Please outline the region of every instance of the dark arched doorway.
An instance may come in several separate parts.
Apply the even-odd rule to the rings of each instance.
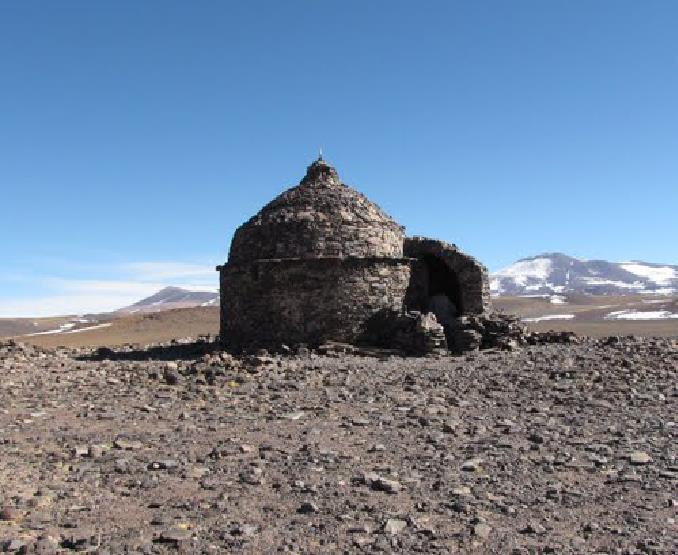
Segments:
[[[412,259],[412,270],[410,288],[408,292],[407,305],[412,310],[427,311],[429,294],[429,290],[446,295],[454,304],[459,315],[482,314],[490,310],[489,283],[486,269],[478,261],[462,252],[454,245],[439,241],[422,237],[405,238],[403,251],[405,256]]]
[[[464,309],[461,289],[457,275],[442,258],[430,253],[421,253],[413,264],[407,305],[410,310],[417,310],[424,313],[432,312],[438,321],[444,328],[449,345],[456,324],[455,319],[463,314]]]
[[[447,329],[453,322],[453,319],[463,314],[462,297],[457,276],[441,258],[431,254],[425,254],[419,259],[423,262],[426,272],[427,281],[426,296],[426,310],[435,314],[438,321]]]
[[[431,254],[423,254],[420,259],[423,263],[425,267],[427,276],[427,286],[426,297],[428,308],[431,309],[432,300],[436,298],[443,297],[448,299],[455,316],[460,316],[463,312],[462,297],[457,276],[441,258]]]

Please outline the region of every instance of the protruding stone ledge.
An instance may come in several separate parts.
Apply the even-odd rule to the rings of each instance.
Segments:
[[[307,264],[321,264],[334,265],[341,264],[351,266],[364,266],[374,264],[394,265],[409,264],[416,259],[408,257],[401,257],[397,258],[387,257],[369,257],[341,256],[331,257],[325,256],[323,257],[306,257],[284,258],[275,258],[257,259],[250,261],[243,262],[239,261],[227,263],[217,267],[217,271],[225,270],[238,267],[250,267],[255,264],[260,265],[284,265]]]

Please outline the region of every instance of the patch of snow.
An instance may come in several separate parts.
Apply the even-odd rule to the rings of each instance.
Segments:
[[[678,279],[678,270],[667,266],[662,267],[658,267],[637,263],[626,263],[621,264],[621,268],[636,275],[643,277],[660,285],[668,285],[671,280]]]
[[[104,323],[91,326],[77,329],[64,332],[70,334],[83,332],[92,330],[97,329],[109,327],[113,324],[109,322],[110,323]]]
[[[76,333],[102,327],[107,327],[111,325],[111,323],[102,324],[78,329],[73,329],[76,325],[76,323],[87,323],[90,321],[82,318],[62,324],[59,328],[45,331],[26,334],[22,337],[29,337],[43,335],[61,334]]]
[[[526,285],[529,278],[535,279],[546,280],[549,275],[552,268],[552,260],[545,258],[535,258],[537,259],[519,261],[506,268],[496,273],[496,276],[503,277],[511,277],[515,283],[521,285]]]
[[[566,304],[566,302],[567,302],[565,297],[560,295],[554,295],[550,297],[550,303],[553,304]]]
[[[35,336],[51,334],[60,333],[60,329],[54,329],[56,330],[51,330],[40,332],[36,332],[28,334],[25,334],[21,337],[31,337]]]
[[[604,319],[611,320],[655,320],[674,319],[678,319],[678,314],[674,314],[666,310],[660,311],[639,311],[631,309],[632,310],[627,310],[615,311],[608,314]]]
[[[528,318],[523,318],[523,321],[528,322],[536,322],[552,320],[569,320],[575,318],[575,314],[554,314],[550,315],[546,315],[538,317]]]
[[[76,323],[74,322],[67,322],[59,326],[60,327],[56,329],[33,333],[23,335],[26,337],[51,334],[64,333],[71,329],[71,328],[75,327]]]
[[[528,291],[536,291],[541,289],[544,285],[542,284],[535,284],[533,285],[529,285],[524,287],[525,290]]]
[[[580,278],[583,282],[589,285],[606,285],[613,286],[621,288],[634,289],[644,289],[645,285],[639,281],[634,282],[630,284],[625,282],[605,279],[601,279],[592,277],[584,277]]]
[[[657,288],[659,289],[655,289],[645,290],[640,292],[641,294],[658,295],[670,295],[675,294],[678,290],[674,288]]]

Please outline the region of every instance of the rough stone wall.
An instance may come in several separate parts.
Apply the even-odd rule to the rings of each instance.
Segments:
[[[402,257],[404,229],[362,194],[341,183],[335,170],[320,160],[309,166],[306,176],[299,185],[285,192],[268,204],[256,215],[237,229],[232,242],[229,257],[229,263],[247,262],[259,259],[339,257]]]
[[[221,290],[221,337],[228,348],[276,347],[285,344],[290,346],[302,343],[316,345],[328,340],[353,343],[359,341],[371,319],[381,313],[401,313],[410,276],[409,259],[374,258],[345,258],[259,260],[248,264],[228,264],[220,268]]]
[[[463,311],[464,314],[482,314],[491,310],[490,291],[487,269],[474,258],[461,252],[456,246],[442,241],[421,237],[409,237],[404,239],[404,256],[412,258],[420,258],[424,255],[432,255],[442,260],[457,277]],[[422,286],[413,284],[407,299],[415,299]],[[416,277],[417,273],[412,274]]]
[[[446,295],[459,310],[449,311],[453,315],[484,315],[490,308],[489,285],[486,269],[473,258],[460,252],[456,246],[431,239],[417,237],[405,239],[403,228],[363,195],[342,183],[336,171],[319,158],[310,165],[299,185],[282,193],[236,231],[231,246],[228,263],[221,268],[221,336],[225,345],[234,349],[300,344],[317,345],[329,340],[351,343],[373,340],[412,352],[441,349],[447,343],[454,348],[476,345],[483,333],[467,326],[460,317],[453,327],[439,310],[442,326],[429,311],[439,295]]]
[[[420,355],[445,352],[448,347],[444,327],[438,323],[435,316],[431,313],[423,314],[417,311],[406,312],[383,311],[370,320],[365,333],[361,337],[361,341],[367,345],[383,347],[391,349],[397,349],[405,353]]]

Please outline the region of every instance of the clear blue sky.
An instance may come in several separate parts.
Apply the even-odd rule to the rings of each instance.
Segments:
[[[0,3],[0,167],[2,262],[0,266],[0,315],[39,314],[112,308],[168,283],[216,287],[215,264],[225,260],[233,229],[283,189],[297,183],[320,145],[346,182],[358,188],[406,226],[409,233],[428,235],[456,243],[495,270],[525,256],[555,250],[582,257],[678,263],[678,4],[674,1],[579,0],[413,1],[138,1],[20,1]]]

